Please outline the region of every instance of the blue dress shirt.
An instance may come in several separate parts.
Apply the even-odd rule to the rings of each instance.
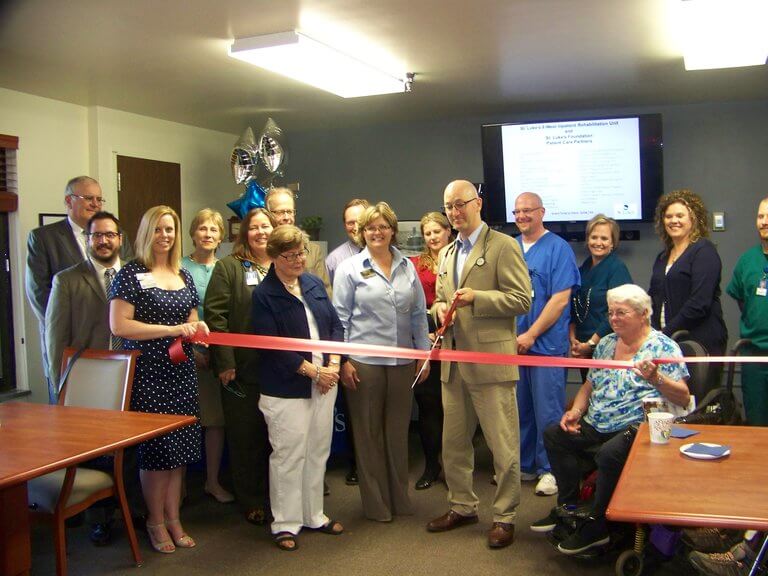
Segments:
[[[425,297],[414,266],[397,248],[391,247],[393,258],[391,270],[391,279],[387,279],[371,257],[367,248],[342,262],[336,270],[333,289],[333,303],[344,328],[345,341],[358,344],[371,344],[428,350],[431,346],[428,334]],[[366,364],[391,366],[409,364],[411,359],[373,357],[357,355],[349,355],[353,359]]]

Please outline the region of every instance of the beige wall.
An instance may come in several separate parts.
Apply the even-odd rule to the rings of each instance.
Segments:
[[[47,402],[47,391],[42,372],[40,346],[37,322],[24,294],[23,274],[26,258],[26,239],[29,231],[38,225],[38,214],[42,212],[63,213],[63,190],[67,180],[76,175],[87,174],[99,180],[107,200],[106,209],[117,213],[116,156],[123,155],[177,163],[181,165],[183,228],[186,251],[192,248],[185,231],[197,210],[206,206],[220,210],[226,219],[230,216],[225,205],[243,191],[233,182],[229,169],[229,153],[238,136],[155,119],[101,107],[84,107],[0,88],[0,133],[17,136],[21,139],[18,154],[19,186],[19,210],[11,218],[12,273],[18,386],[32,391],[31,401]]]

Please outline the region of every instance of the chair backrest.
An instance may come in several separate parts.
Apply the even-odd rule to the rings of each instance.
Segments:
[[[707,392],[709,392],[709,384],[708,380],[711,367],[709,363],[698,363],[688,363],[687,366],[690,376],[688,383],[689,391],[699,399],[703,399]],[[686,357],[705,357],[709,355],[706,349],[699,342],[691,340],[684,340],[677,343]]]
[[[117,350],[99,350],[85,349],[75,360],[61,389],[59,399],[60,405],[120,410],[125,410],[129,408],[135,366],[139,351]],[[77,351],[73,348],[64,349],[62,360],[62,374],[64,374],[69,361]]]

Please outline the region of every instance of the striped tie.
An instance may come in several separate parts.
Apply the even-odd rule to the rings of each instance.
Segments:
[[[114,278],[116,274],[115,268],[110,267],[104,271],[105,283],[105,288],[108,297],[109,295],[110,289]],[[110,339],[110,350],[119,350],[123,349],[123,338],[111,334]]]

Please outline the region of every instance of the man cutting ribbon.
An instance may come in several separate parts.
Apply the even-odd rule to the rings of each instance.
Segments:
[[[435,301],[431,311],[441,323],[445,323],[450,302],[456,307],[453,323],[445,332],[444,348],[513,354],[517,352],[515,316],[526,313],[531,303],[531,287],[527,269],[518,244],[510,237],[490,229],[481,219],[482,199],[469,181],[460,180],[449,183],[444,193],[444,207],[450,223],[458,232],[458,239],[441,250]],[[515,389],[518,367],[443,362],[441,375],[444,408],[443,451],[444,468],[449,492],[449,512],[427,524],[428,531],[441,532],[477,522],[478,498],[473,489],[474,450],[471,440],[478,423],[493,454],[498,485],[493,506],[493,524],[488,533],[488,545],[492,548],[506,547],[513,542],[516,511],[520,500],[519,429]]]

